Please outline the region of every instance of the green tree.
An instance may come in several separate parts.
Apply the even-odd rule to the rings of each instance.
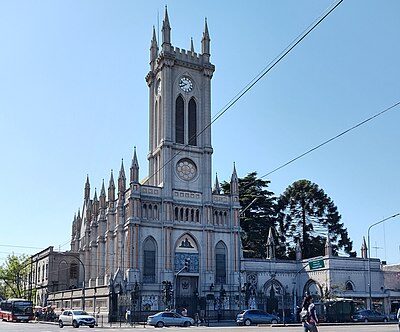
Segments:
[[[3,297],[6,298],[14,297],[18,298],[22,298],[26,296],[28,291],[29,260],[26,255],[17,256],[13,254],[8,256],[6,261],[0,268],[0,289]]]
[[[276,219],[276,198],[273,192],[267,190],[270,181],[264,180],[257,178],[257,172],[253,172],[242,178],[239,178],[239,197],[243,212],[240,219],[240,224],[242,231],[241,236],[244,256],[250,258],[265,258],[266,254],[266,243],[270,227],[274,227]],[[220,185],[225,194],[229,194],[230,190],[230,183],[224,182]]]
[[[323,255],[326,241],[327,234],[329,234],[332,247],[333,254],[337,255],[340,249],[351,256],[355,256],[355,252],[352,251],[352,242],[349,237],[346,229],[341,221],[341,217],[336,207],[333,202],[318,185],[307,180],[299,180],[290,185],[279,198],[278,203],[278,219],[281,231],[286,241],[286,255],[290,258],[295,258],[295,243],[300,240],[303,258],[308,258]]]

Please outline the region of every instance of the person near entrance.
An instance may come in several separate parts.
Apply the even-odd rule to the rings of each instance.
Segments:
[[[183,308],[182,312],[182,316],[185,316],[186,318],[187,314],[187,309],[185,308]]]
[[[400,330],[400,306],[397,312],[397,316],[398,322],[399,332]]]
[[[304,330],[304,332],[318,332],[317,323],[318,325],[318,319],[316,313],[315,305],[314,305],[312,296],[311,295],[307,295],[304,299],[302,305],[302,309],[300,313],[300,317],[303,324]]]

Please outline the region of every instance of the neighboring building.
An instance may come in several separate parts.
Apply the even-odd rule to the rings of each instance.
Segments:
[[[328,240],[324,258],[302,260],[300,246],[296,249],[296,261],[275,259],[275,241],[271,230],[267,242],[267,259],[243,259],[240,240],[238,178],[234,167],[230,185],[230,195],[221,194],[217,177],[212,190],[211,99],[211,81],[215,67],[210,62],[210,38],[206,21],[199,55],[194,51],[193,42],[189,51],[171,45],[169,18],[166,10],[162,28],[162,42],[160,52],[154,29],[150,52],[150,71],[146,77],[149,90],[149,176],[139,182],[139,164],[134,150],[127,183],[123,162],[116,183],[112,172],[107,191],[103,182],[99,197],[95,191],[92,198],[89,177],[85,183],[83,207],[75,215],[72,226],[71,253],[76,253],[84,264],[79,264],[79,281],[73,278],[66,281],[61,268],[58,277],[42,286],[53,292],[48,297],[49,301],[58,307],[84,307],[90,312],[106,316],[113,321],[129,310],[138,311],[142,318],[150,313],[170,306],[187,308],[189,316],[199,311],[202,316],[216,316],[216,311],[231,319],[242,307],[255,307],[278,312],[291,312],[307,291],[318,299],[341,297],[351,298],[366,306],[369,298],[369,269],[366,244],[364,240],[361,258],[332,256],[332,248]],[[371,295],[374,306],[388,312],[394,309],[399,297],[399,273],[382,269],[379,259],[371,259],[370,266],[372,284]],[[43,270],[47,270],[45,260],[39,260],[36,274],[43,283]],[[310,269],[309,261],[321,260],[324,265],[314,270]],[[65,290],[72,285],[84,286],[79,289]],[[38,298],[46,299],[45,293]],[[74,261],[66,261],[67,266]]]
[[[50,292],[54,292],[62,290],[72,289],[82,287],[82,283],[79,280],[79,254],[70,252],[60,252],[54,251],[53,245],[30,257],[31,264],[30,265],[29,288],[35,290],[36,296],[32,299],[36,305],[44,306],[47,305],[48,295]]]

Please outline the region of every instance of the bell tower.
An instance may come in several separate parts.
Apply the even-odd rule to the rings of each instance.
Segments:
[[[181,49],[171,44],[171,29],[168,14],[166,7],[161,34],[162,38],[161,49],[159,50],[154,27],[150,50],[150,70],[146,77],[149,90],[149,152],[148,156],[149,166],[149,175],[146,184],[163,187],[164,195],[172,197],[174,190],[201,192],[204,200],[211,201],[211,158],[213,151],[211,143],[211,81],[215,67],[210,62],[210,39],[206,20],[201,45],[201,53],[196,53],[192,42],[189,50]]]

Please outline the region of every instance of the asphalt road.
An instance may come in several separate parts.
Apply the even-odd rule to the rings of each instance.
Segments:
[[[65,327],[61,329],[56,324],[28,323],[15,323],[1,322],[0,320],[0,332],[29,332],[33,331],[42,332],[50,332],[57,331],[62,332],[67,331],[116,331],[127,330],[140,332],[143,331],[151,331],[155,329],[154,327],[147,327],[139,326],[135,328],[129,327],[125,327],[119,328],[119,326],[113,327],[98,327],[91,329],[88,327],[81,327],[77,330],[72,327]],[[187,331],[200,332],[223,332],[227,331],[248,332],[303,332],[303,328],[299,325],[297,326],[277,326],[273,327],[269,326],[255,326],[249,327],[227,326],[201,327],[192,327],[188,328],[176,327],[165,327],[157,330],[157,332],[171,332],[178,331],[183,332]],[[319,326],[319,331],[322,332],[357,332],[398,332],[399,330],[397,324],[388,324],[366,325],[345,325],[323,326]]]

